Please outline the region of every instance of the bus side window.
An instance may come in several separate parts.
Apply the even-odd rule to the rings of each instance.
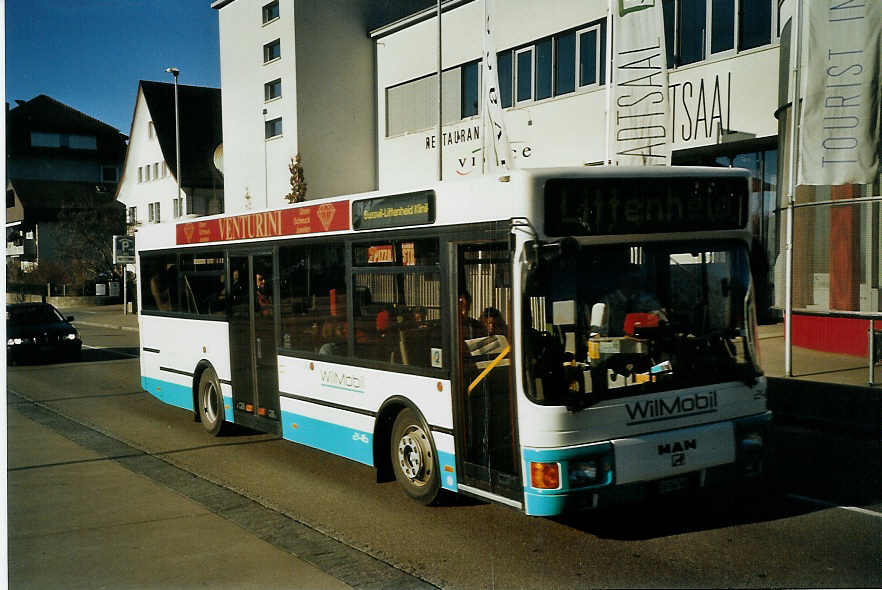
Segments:
[[[285,349],[312,353],[346,355],[348,350],[345,337],[346,315],[346,294],[344,248],[343,243],[318,246],[299,246],[283,247],[279,249],[280,289],[280,312],[281,328],[279,336],[279,346]]]
[[[142,298],[141,309],[149,311],[161,311],[165,312],[176,311],[178,307],[178,283],[177,256],[172,254],[164,255],[144,255],[141,260],[142,290]]]

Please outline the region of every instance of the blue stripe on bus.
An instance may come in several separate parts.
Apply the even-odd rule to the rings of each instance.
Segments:
[[[143,389],[157,398],[161,401],[170,405],[193,411],[195,411],[193,404],[193,392],[191,387],[186,386],[145,376],[141,376],[141,385]],[[234,418],[233,405],[231,397],[224,396],[224,417],[227,422],[234,423]]]
[[[458,491],[457,483],[456,462],[454,454],[442,451],[437,452],[441,473],[441,487],[454,492]]]
[[[193,401],[193,392],[192,387],[169,382],[149,377],[141,376],[141,383],[142,388],[163,402],[183,409],[194,410]]]
[[[363,431],[288,412],[282,411],[283,439],[326,451],[373,467],[373,433]]]

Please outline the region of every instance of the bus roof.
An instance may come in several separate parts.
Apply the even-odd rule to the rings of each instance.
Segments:
[[[252,210],[235,213],[185,219],[175,223],[148,224],[138,228],[137,250],[249,242],[259,242],[312,235],[330,235],[394,227],[441,226],[511,219],[515,217],[538,218],[542,213],[540,200],[526,195],[541,195],[545,182],[551,179],[653,179],[699,177],[750,178],[749,172],[743,169],[687,166],[617,167],[599,166],[519,169],[465,179],[452,179],[400,190],[375,191],[310,200],[280,208]],[[353,217],[365,223],[353,225]]]

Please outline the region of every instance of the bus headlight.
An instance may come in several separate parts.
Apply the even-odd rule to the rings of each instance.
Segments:
[[[568,482],[570,488],[576,488],[597,485],[605,482],[608,474],[611,470],[611,462],[609,457],[604,456],[584,460],[572,461],[568,462]]]
[[[751,431],[743,434],[740,442],[742,451],[754,453],[762,451],[764,444],[764,438],[762,433],[757,431]]]
[[[68,340],[76,340],[77,336],[78,335],[74,332],[75,333],[69,333],[64,336],[65,339]]]
[[[25,341],[21,338],[9,338],[7,341],[7,345],[10,346],[20,345]]]

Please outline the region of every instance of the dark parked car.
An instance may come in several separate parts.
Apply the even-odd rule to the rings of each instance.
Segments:
[[[7,363],[27,359],[40,360],[61,358],[75,360],[80,357],[82,342],[76,328],[69,323],[74,320],[73,315],[65,318],[53,305],[46,303],[7,304]]]

